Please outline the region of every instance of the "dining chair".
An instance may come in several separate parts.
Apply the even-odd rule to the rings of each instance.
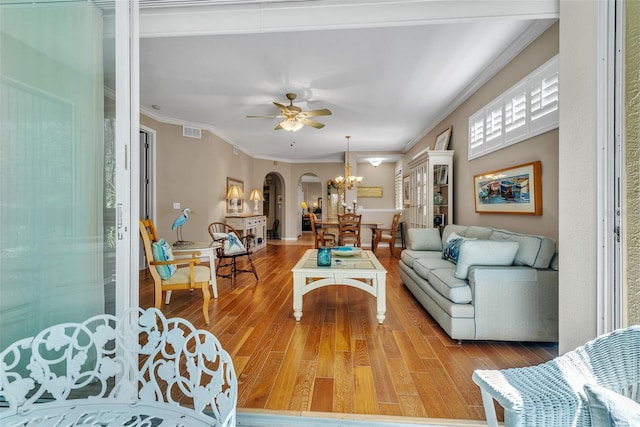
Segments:
[[[208,304],[209,306],[211,272],[210,267],[200,265],[200,251],[181,251],[181,255],[192,257],[178,260],[174,259],[171,247],[164,239],[159,239],[154,223],[151,219],[140,219],[139,224],[140,234],[142,239],[149,272],[154,282],[154,308],[163,309],[166,291],[202,289],[203,297],[203,312],[205,323],[209,326]]]
[[[222,244],[217,249],[217,254],[218,262],[216,266],[216,276],[231,279],[231,288],[234,288],[235,281],[237,274],[246,273],[252,273],[257,281],[259,280],[257,272],[251,258],[252,252],[250,246],[252,240],[254,236],[250,234],[243,236],[236,230],[228,224],[220,222],[215,222],[208,225],[208,232],[213,240]],[[241,257],[246,257],[250,267],[242,269],[237,267],[237,259]],[[228,273],[222,272],[225,267],[229,269]]]
[[[398,231],[401,213],[396,213],[393,217],[391,227],[387,229],[385,228],[378,228],[374,229],[375,235],[373,251],[376,251],[379,243],[384,242],[390,243],[389,244],[391,254],[395,259],[395,240],[397,231]]]
[[[357,247],[361,247],[361,223],[362,215],[352,213],[338,214],[339,238],[339,245],[346,245],[350,243]]]
[[[270,239],[274,239],[278,240],[279,238],[278,232],[279,224],[280,223],[279,219],[275,219],[272,224],[272,228],[267,230],[267,238]]]
[[[316,249],[320,246],[336,246],[337,242],[335,234],[329,233],[328,234],[327,229],[323,228],[318,224],[316,223],[317,219],[314,213],[310,213],[309,216],[312,231],[314,239],[314,245]]]

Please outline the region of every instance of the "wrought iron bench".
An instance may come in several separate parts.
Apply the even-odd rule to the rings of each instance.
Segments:
[[[196,329],[186,320],[179,318],[166,319],[158,309],[132,309],[119,319],[110,315],[98,315],[80,323],[67,323],[49,327],[32,337],[21,339],[0,352],[0,425],[70,425],[137,426],[235,426],[237,395],[237,379],[230,356],[210,332]]]
[[[632,326],[599,337],[548,362],[536,366],[499,370],[475,370],[472,376],[474,382],[480,387],[488,426],[494,427],[498,426],[493,399],[504,408],[504,416],[505,426],[591,426],[590,399],[584,389],[585,385],[598,386],[640,402],[640,326]]]

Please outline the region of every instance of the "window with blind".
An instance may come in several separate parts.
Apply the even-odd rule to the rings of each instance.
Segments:
[[[520,142],[558,127],[559,119],[558,61],[557,55],[488,104],[469,118],[469,141],[468,160],[473,159],[513,144]]]

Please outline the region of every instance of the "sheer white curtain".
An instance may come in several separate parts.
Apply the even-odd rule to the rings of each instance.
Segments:
[[[16,339],[36,332],[51,324],[80,320],[104,311],[105,277],[113,276],[113,272],[105,271],[105,253],[110,251],[104,224],[105,189],[112,177],[106,176],[104,164],[109,155],[104,149],[103,60],[102,13],[90,3],[80,2],[66,5],[0,6],[0,325],[0,350]]]

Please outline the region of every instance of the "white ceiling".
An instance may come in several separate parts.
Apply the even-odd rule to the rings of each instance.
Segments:
[[[146,8],[141,11],[140,69],[141,109],[154,118],[172,123],[186,123],[210,130],[226,141],[254,157],[291,162],[343,161],[347,135],[351,135],[350,151],[358,153],[360,161],[377,156],[393,161],[420,139],[557,19],[557,1],[536,0],[486,1],[438,0],[253,2],[231,5],[228,0],[221,5]],[[327,125],[322,129],[307,127],[293,133],[275,129],[278,119],[245,117],[249,115],[279,115],[273,101],[287,105],[286,92],[295,92],[298,97],[294,104],[305,110],[329,108],[333,115],[314,118]]]

